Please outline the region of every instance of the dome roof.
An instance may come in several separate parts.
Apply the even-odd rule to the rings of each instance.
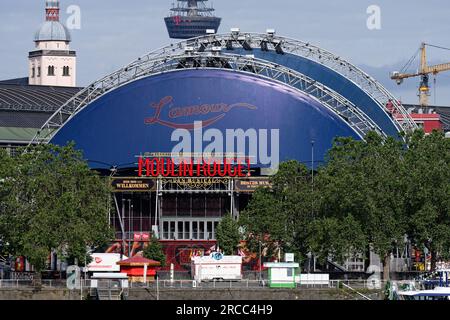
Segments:
[[[40,27],[38,31],[36,32],[35,36],[34,41],[62,41],[71,42],[71,36],[69,31],[63,24],[58,21],[45,21]]]

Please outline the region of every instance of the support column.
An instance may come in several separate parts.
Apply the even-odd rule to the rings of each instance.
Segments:
[[[234,196],[234,216],[236,220],[238,220],[240,216],[240,214],[239,193],[235,193]]]
[[[230,179],[228,185],[228,190],[230,197],[230,214],[233,218],[234,216],[234,206],[233,185],[233,181],[234,180]]]
[[[121,215],[120,209],[118,205],[118,201],[117,200],[115,192],[114,194],[114,199],[116,207],[116,212],[119,219],[120,226],[122,237],[121,253],[122,255],[124,254],[125,246],[125,231],[123,217],[124,204],[123,202],[125,201],[122,201],[122,213]]]
[[[156,183],[157,183],[156,189],[155,208],[155,221],[153,226],[152,227],[152,231],[159,240],[159,233],[158,227],[159,221],[159,201],[160,183],[160,179],[158,178]]]

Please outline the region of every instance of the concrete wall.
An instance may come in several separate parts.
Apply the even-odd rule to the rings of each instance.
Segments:
[[[168,289],[160,290],[159,295],[159,300],[351,300],[359,298],[356,295],[342,290],[334,289],[310,289],[262,289],[258,290],[250,289],[222,289],[218,290],[174,289]],[[30,289],[0,289],[0,300],[80,300],[80,291],[76,290],[72,292],[66,289],[44,289],[39,291]],[[128,300],[156,300],[157,295],[155,289],[144,289],[130,289]],[[87,296],[87,290],[83,294],[86,299]],[[378,299],[382,299],[381,294],[378,295]],[[377,297],[371,296],[375,299]]]
[[[48,289],[36,290],[29,288],[24,289],[0,289],[0,300],[80,300],[80,291],[72,292],[66,289]],[[84,294],[85,297],[87,295],[87,291]]]

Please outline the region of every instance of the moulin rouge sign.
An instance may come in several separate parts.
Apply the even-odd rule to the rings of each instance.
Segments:
[[[223,159],[222,161],[212,160],[195,161],[192,159],[187,159],[175,161],[170,158],[147,158],[139,155],[138,160],[138,176],[141,177],[145,176],[148,177],[246,177],[250,176],[250,159],[246,158]]]

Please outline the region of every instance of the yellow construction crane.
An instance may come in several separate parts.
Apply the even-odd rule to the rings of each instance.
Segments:
[[[424,107],[428,107],[428,98],[430,95],[429,77],[431,74],[436,75],[441,72],[450,71],[450,63],[439,64],[432,66],[428,66],[427,62],[426,47],[433,47],[441,49],[450,50],[450,49],[429,44],[423,43],[419,49],[421,58],[419,71],[416,73],[404,73],[404,71],[396,72],[392,72],[391,79],[396,81],[398,85],[402,84],[404,79],[415,77],[421,77],[421,82],[419,88],[420,105]],[[412,63],[417,55],[417,52],[408,62],[406,66],[401,70],[406,70]]]

